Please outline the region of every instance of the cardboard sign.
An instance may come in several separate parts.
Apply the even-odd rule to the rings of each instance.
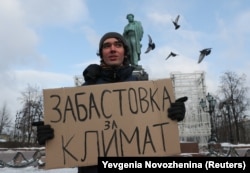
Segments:
[[[50,124],[54,130],[55,137],[46,143],[46,169],[82,166],[97,165],[98,161],[98,156],[113,156],[117,157],[130,156],[166,156],[179,154],[180,150],[179,135],[177,122],[170,120],[166,114],[171,102],[175,101],[171,79],[160,79],[162,80],[149,81],[127,82],[97,85],[75,87],[52,89],[46,89],[43,91],[44,95],[44,102],[45,124]]]

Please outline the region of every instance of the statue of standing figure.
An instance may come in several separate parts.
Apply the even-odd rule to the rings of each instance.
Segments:
[[[138,67],[138,61],[140,61],[141,47],[142,47],[141,42],[141,41],[143,37],[143,33],[144,33],[142,25],[140,21],[135,21],[134,19],[134,15],[132,14],[128,14],[126,17],[129,23],[124,27],[124,30],[123,35],[127,42],[130,50],[130,64],[133,66]]]

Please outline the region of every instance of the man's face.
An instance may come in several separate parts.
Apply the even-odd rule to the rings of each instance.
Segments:
[[[104,63],[110,66],[119,66],[123,63],[125,56],[124,58],[125,51],[124,46],[122,42],[115,38],[108,38],[103,42],[102,49],[102,56]]]

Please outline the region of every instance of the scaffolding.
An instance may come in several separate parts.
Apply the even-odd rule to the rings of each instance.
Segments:
[[[170,74],[173,84],[176,99],[184,96],[188,96],[188,100],[189,101],[185,102],[186,108],[186,112],[185,119],[178,124],[179,129],[180,141],[187,142],[197,142],[200,147],[206,146],[211,133],[211,126],[210,121],[209,114],[203,111],[199,104],[201,99],[205,97],[206,93],[205,76],[205,72],[183,73],[178,72],[174,72]]]

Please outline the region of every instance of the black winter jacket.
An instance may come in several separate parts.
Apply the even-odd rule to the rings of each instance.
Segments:
[[[109,83],[121,82],[132,81],[138,81],[139,79],[135,76],[133,76],[133,73],[134,67],[130,66],[125,66],[110,68],[103,68],[100,66],[96,64],[90,64],[83,72],[83,74],[85,81],[83,84],[84,85],[102,84]]]

